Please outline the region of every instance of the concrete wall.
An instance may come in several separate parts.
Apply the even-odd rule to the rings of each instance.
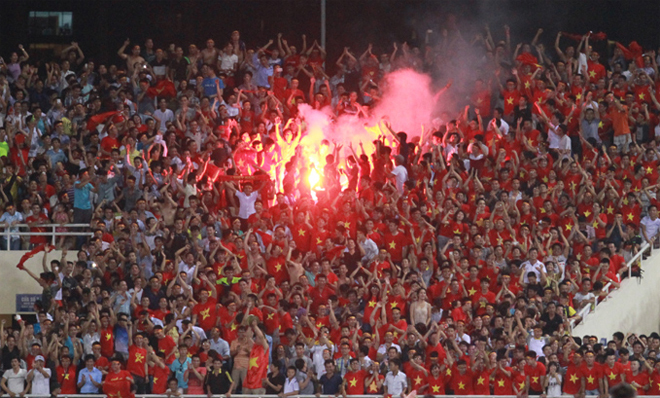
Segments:
[[[0,251],[0,314],[16,314],[16,294],[41,294],[42,290],[39,284],[24,271],[19,270],[16,266],[25,252],[26,251]],[[25,267],[29,269],[38,276],[43,271],[42,266],[43,253],[39,253],[25,263]],[[47,265],[50,266],[50,261],[54,259],[60,260],[62,254],[61,251],[53,251],[47,254]],[[75,261],[76,257],[76,251],[69,251],[67,255],[67,260],[71,261]]]
[[[591,335],[597,335],[599,339],[604,337],[609,340],[615,332],[619,331],[625,334],[629,332],[648,335],[652,332],[658,332],[660,327],[660,290],[657,285],[660,281],[660,250],[654,250],[652,256],[642,262],[643,274],[642,279],[634,278],[624,280],[620,289],[611,293],[610,297],[605,301],[599,304],[594,311],[587,316],[586,320],[575,327],[573,334],[578,336]]]

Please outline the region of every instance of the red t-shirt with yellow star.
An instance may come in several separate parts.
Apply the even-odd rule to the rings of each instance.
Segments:
[[[66,370],[61,366],[57,366],[56,371],[58,383],[60,384],[61,394],[76,394],[76,370],[75,366],[70,365]]]
[[[365,379],[368,374],[366,370],[361,369],[355,372],[351,371],[347,372],[344,377],[346,384],[346,395],[363,395],[365,390]]]
[[[217,312],[215,308],[217,303],[215,299],[210,296],[205,303],[200,302],[193,307],[192,314],[197,316],[197,325],[204,330],[207,331],[211,330],[216,324],[217,318]]]
[[[141,348],[135,345],[129,345],[129,357],[127,363],[126,369],[132,374],[142,378],[146,377],[145,367],[145,363],[147,356],[147,351],[145,348]]]

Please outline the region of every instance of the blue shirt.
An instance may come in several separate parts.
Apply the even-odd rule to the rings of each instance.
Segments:
[[[224,84],[222,80],[217,77],[212,78],[208,77],[203,79],[202,84],[202,85],[204,89],[204,95],[210,97],[216,96],[217,92],[216,86],[216,82],[219,82],[219,85],[220,89],[224,89]]]
[[[188,389],[188,383],[184,379],[184,374],[188,367],[191,362],[191,358],[188,357],[182,364],[178,358],[170,365],[170,369],[174,374],[178,382],[178,388]]]
[[[255,67],[255,73],[253,79],[255,85],[270,88],[269,77],[273,75],[273,66],[264,67],[259,61],[259,57],[256,53],[253,57],[253,63]]]
[[[92,206],[90,198],[90,192],[93,188],[93,185],[91,183],[87,183],[81,188],[76,188],[74,184],[74,208],[85,210],[91,210]],[[75,184],[79,184],[81,182],[76,180]]]
[[[86,367],[79,371],[78,379],[77,383],[80,383],[82,380],[82,376],[86,376],[85,384],[81,387],[80,392],[82,394],[98,394],[99,390],[91,381],[92,380],[99,384],[102,382],[102,373],[99,369],[95,368],[90,371]]]

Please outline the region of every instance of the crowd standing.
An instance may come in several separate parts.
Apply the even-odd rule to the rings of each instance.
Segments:
[[[557,34],[554,50],[543,46],[540,29],[531,43],[512,47],[508,28],[496,43],[488,27],[470,43],[453,29],[420,47],[406,43],[378,52],[370,45],[362,55],[345,48],[338,60],[327,60],[325,48],[303,36],[300,48],[279,35],[261,47],[248,48],[238,31],[217,44],[211,38],[203,45],[157,47],[155,40],[122,43],[116,64],[100,64],[88,59],[75,41],[61,52],[61,59],[34,59],[21,45],[0,71],[1,226],[10,229],[3,248],[44,251],[42,269],[20,266],[43,290],[35,322],[17,321],[0,329],[2,389],[8,396],[104,393],[113,398],[149,393],[178,397],[185,394],[369,395],[402,396],[406,394],[605,396],[609,388],[626,381],[640,394],[660,395],[660,335],[571,336],[570,324],[579,320],[578,310],[594,306],[631,273],[626,264],[645,242],[658,236],[658,71],[656,54],[633,43],[627,46],[587,35]],[[429,120],[422,132],[397,132],[383,120],[371,152],[327,140],[319,184],[309,183],[312,172],[300,144],[308,128],[300,104],[362,119],[380,102],[385,74],[405,67],[438,77],[468,65],[455,64],[463,51],[480,52],[479,63],[468,66],[479,73],[463,96]],[[66,224],[89,224],[90,236],[57,236],[62,258],[48,261],[50,236],[14,236],[20,229],[41,233],[49,223],[59,224],[58,232],[80,231]],[[451,92],[450,83],[438,95],[440,104]]]

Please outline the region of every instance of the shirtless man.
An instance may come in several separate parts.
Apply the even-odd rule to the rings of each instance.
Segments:
[[[138,63],[142,64],[147,63],[141,55],[140,57],[140,46],[136,44],[133,47],[130,55],[125,53],[126,48],[130,43],[130,39],[126,39],[122,46],[118,51],[119,56],[126,61],[128,75],[131,76],[133,75],[135,65]]]
[[[203,63],[210,65],[216,65],[219,53],[218,49],[215,46],[214,40],[208,39],[206,42],[206,47],[201,51],[203,59]]]

